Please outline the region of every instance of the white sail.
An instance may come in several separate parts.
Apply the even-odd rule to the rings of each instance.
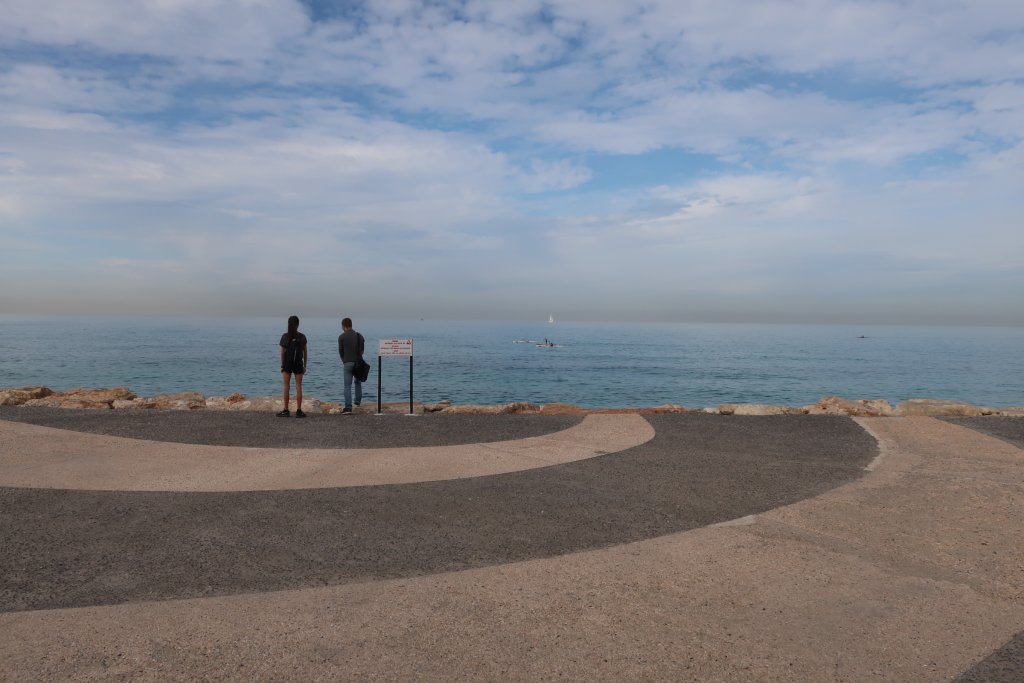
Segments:
[[[555,322],[553,316],[551,315],[549,315],[549,319],[548,321],[549,323],[553,323]]]

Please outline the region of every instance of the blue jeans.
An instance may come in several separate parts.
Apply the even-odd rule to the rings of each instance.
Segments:
[[[352,386],[354,378],[354,374],[355,362],[346,362],[343,364],[344,372],[344,402],[346,408],[352,408]],[[360,405],[362,397],[362,382],[355,380],[355,403]]]

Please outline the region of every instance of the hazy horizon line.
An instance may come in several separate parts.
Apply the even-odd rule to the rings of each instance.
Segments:
[[[19,312],[0,311],[0,317],[67,318],[210,319],[278,319],[286,320],[289,315],[299,315],[302,320],[340,320],[344,317],[368,321],[513,323],[547,325],[552,324],[544,317],[509,316],[505,317],[467,316],[462,317],[438,316],[363,315],[340,314],[336,315],[318,314],[301,315],[302,312],[257,314],[253,313],[165,312],[139,313],[135,312]],[[621,325],[729,325],[800,326],[931,327],[982,328],[1024,328],[1024,322],[966,321],[916,321],[894,322],[888,321],[797,319],[754,319],[732,318],[727,319],[691,318],[682,319],[650,318],[629,318],[620,316],[609,318],[557,318],[554,324]]]

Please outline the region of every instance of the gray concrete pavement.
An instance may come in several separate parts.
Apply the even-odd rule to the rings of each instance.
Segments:
[[[17,561],[5,560],[5,612],[0,615],[0,677],[11,679],[396,680],[942,681],[1021,673],[1014,649],[1024,624],[1024,452],[1009,443],[954,424],[931,419],[755,418],[665,415],[647,416],[657,436],[625,451],[518,473],[420,484],[297,491],[228,493],[99,492],[2,489],[3,542],[17,544]],[[362,572],[344,574],[352,559],[363,560]],[[162,574],[147,584],[140,574]],[[266,582],[278,572],[288,580]]]

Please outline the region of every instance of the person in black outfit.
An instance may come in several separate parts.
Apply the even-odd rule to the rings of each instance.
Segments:
[[[302,409],[302,380],[308,361],[307,339],[304,334],[298,332],[299,318],[293,315],[288,318],[287,332],[282,335],[279,343],[280,349],[281,371],[284,383],[283,392],[284,410],[278,413],[278,417],[289,417],[289,395],[291,376],[295,377],[297,411],[296,409],[295,418],[302,418],[306,416]]]

